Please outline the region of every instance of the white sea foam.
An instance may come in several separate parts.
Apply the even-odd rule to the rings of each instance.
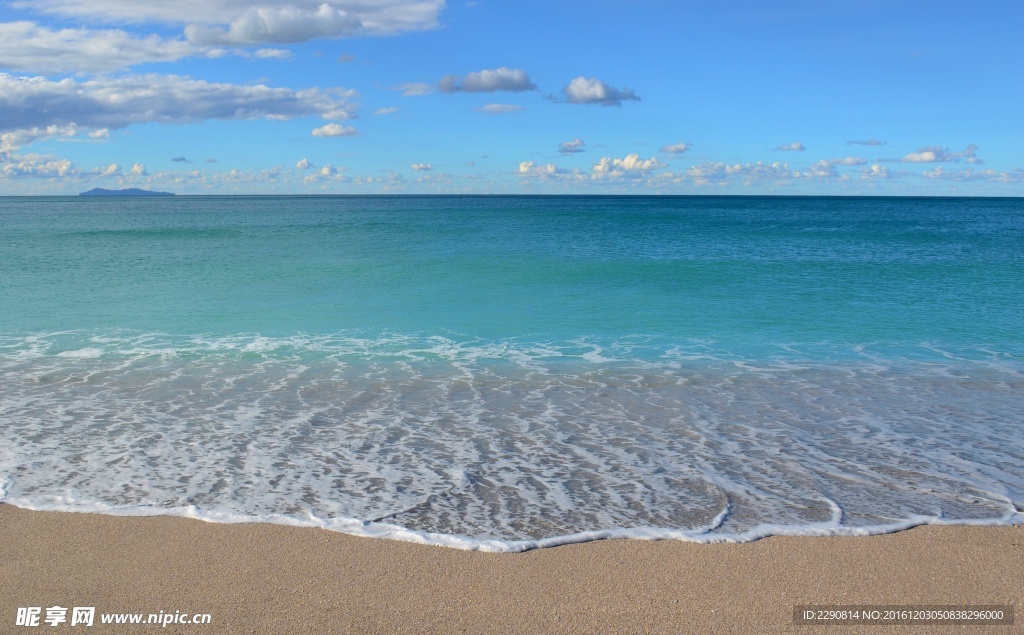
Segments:
[[[786,345],[777,359],[747,358],[705,342],[662,347],[641,337],[619,342],[501,342],[406,336],[173,336],[155,333],[58,334],[0,339],[0,500],[23,507],[125,514],[175,514],[219,522],[277,522],[470,549],[513,551],[602,538],[682,539],[702,542],[748,540],[774,534],[835,535],[879,533],[927,523],[1024,523],[1024,450],[1019,398],[1024,386],[1020,363],[987,353],[947,357],[937,350],[904,355],[882,354],[874,345],[848,346],[849,358],[823,363],[810,345]]]
[[[97,348],[90,347],[77,350],[68,351],[64,351],[57,353],[57,357],[76,358],[91,359],[100,357],[103,351]]]

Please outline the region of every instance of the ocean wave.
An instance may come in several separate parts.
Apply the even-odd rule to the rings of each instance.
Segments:
[[[528,341],[392,334],[190,335],[121,331],[67,332],[0,336],[0,500],[22,507],[122,514],[176,514],[220,522],[278,522],[471,549],[513,551],[602,538],[671,538],[701,541],[748,540],[775,534],[828,535],[878,533],[926,523],[1019,524],[1024,497],[1024,450],[1020,442],[1019,396],[1024,388],[1021,358],[988,348],[962,350],[936,343],[906,345],[809,343],[777,345],[775,356],[757,357],[715,341],[674,342],[639,335],[615,340]]]

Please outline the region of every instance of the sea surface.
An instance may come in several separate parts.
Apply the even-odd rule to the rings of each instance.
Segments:
[[[1024,199],[745,197],[178,197],[170,198],[0,198],[0,501],[27,508],[133,515],[174,514],[225,522],[270,521],[472,549],[512,551],[608,537],[741,541],[770,535],[876,534],[927,523],[1024,524]]]

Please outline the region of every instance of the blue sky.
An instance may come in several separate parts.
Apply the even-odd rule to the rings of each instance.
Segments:
[[[71,194],[95,187],[139,187],[184,193],[546,193],[1023,195],[1024,191],[1024,73],[1024,4],[1016,1],[791,1],[718,3],[650,0],[471,1],[417,0],[187,0],[159,4],[129,0],[0,0],[0,194]]]

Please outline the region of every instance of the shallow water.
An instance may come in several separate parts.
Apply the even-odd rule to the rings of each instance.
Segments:
[[[1024,202],[1018,199],[936,199],[516,197],[177,197],[173,199],[0,199],[0,386],[0,484],[3,501],[26,507],[140,514],[175,513],[227,521],[269,520],[472,548],[508,551],[612,535],[736,541],[772,534],[875,533],[927,522],[1018,523],[1024,503],[1024,334]]]

